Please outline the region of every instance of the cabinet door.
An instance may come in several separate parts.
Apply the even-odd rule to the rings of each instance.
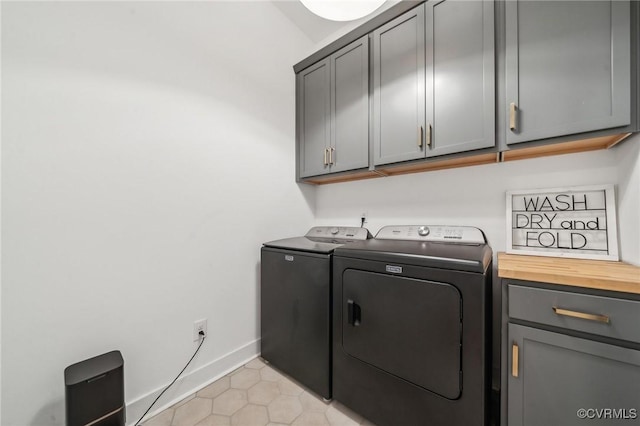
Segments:
[[[445,0],[426,3],[426,114],[427,120],[426,137],[431,143],[427,150],[427,156],[436,156],[495,146],[495,85],[494,0],[476,1]]]
[[[373,129],[374,161],[375,165],[386,164],[425,157],[424,134],[425,125],[425,95],[424,4],[373,31],[373,84],[374,88],[373,117]]]
[[[508,416],[508,426],[573,425],[584,425],[639,424],[640,416],[637,412],[640,402],[640,351],[509,323]],[[608,414],[603,411],[596,412],[595,410],[612,409]],[[513,349],[515,344],[518,348],[517,353]],[[581,409],[593,411],[580,412]],[[514,372],[514,361],[517,367]]]
[[[331,171],[336,172],[367,167],[369,163],[369,60],[368,36],[365,36],[337,52],[331,56],[331,149]]]
[[[593,1],[506,1],[506,88],[507,144],[628,125],[630,121],[630,8],[629,0]]]
[[[326,149],[330,146],[330,63],[328,58],[300,72],[297,77],[297,85],[298,89],[297,98],[298,141],[299,145],[300,176],[305,177],[323,174],[329,172],[329,168]]]

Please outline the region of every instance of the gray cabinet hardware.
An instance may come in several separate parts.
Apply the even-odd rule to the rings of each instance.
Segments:
[[[512,102],[511,104],[510,102],[509,119],[509,127],[511,131],[517,131],[517,108],[516,104]]]
[[[552,308],[555,314],[560,315],[594,321],[605,323],[609,324],[610,319],[607,315],[593,314],[559,308],[554,306]]]

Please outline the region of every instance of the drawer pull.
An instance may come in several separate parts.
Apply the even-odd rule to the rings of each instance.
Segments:
[[[568,316],[571,317],[600,322],[609,324],[610,319],[607,315],[592,314],[581,312],[563,309],[554,306],[552,308],[554,312],[558,315]]]
[[[519,348],[517,344],[514,343],[512,346],[512,376],[517,378],[519,374],[518,367]]]
[[[511,131],[517,131],[517,106],[515,103],[511,103],[510,105],[509,122],[509,126]]]
[[[327,155],[328,157],[328,148],[325,148],[324,153],[324,166],[327,166],[328,164]]]
[[[418,131],[417,145],[421,150],[423,146],[423,127],[421,126],[419,126]]]

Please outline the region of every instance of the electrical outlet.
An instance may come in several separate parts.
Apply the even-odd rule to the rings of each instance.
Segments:
[[[200,331],[204,332],[205,336],[207,333],[207,320],[206,318],[194,322],[193,331],[193,341],[196,342],[200,340],[200,338],[201,340]]]

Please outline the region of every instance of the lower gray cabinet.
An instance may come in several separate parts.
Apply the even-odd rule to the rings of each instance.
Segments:
[[[640,425],[640,356],[640,351],[614,345],[516,324],[509,324],[509,348],[508,409],[508,426],[518,426],[625,425]]]
[[[566,287],[525,281],[507,281],[508,326],[505,341],[505,362],[503,366],[503,390],[507,395],[506,422],[508,426],[640,425],[640,333],[637,328],[640,323],[640,300],[637,296],[584,289],[566,291]]]

